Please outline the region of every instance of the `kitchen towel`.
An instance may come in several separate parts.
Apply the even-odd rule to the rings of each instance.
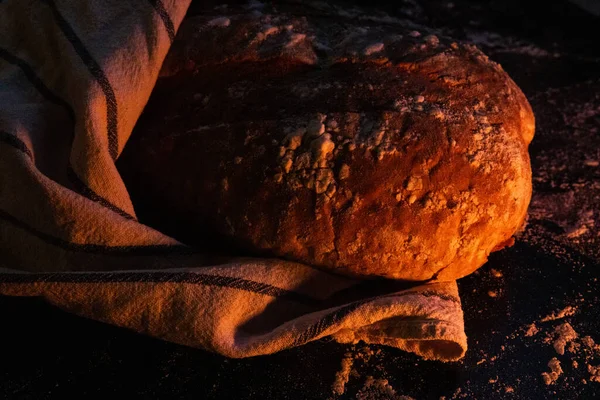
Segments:
[[[177,343],[206,349],[232,358],[269,354],[328,336],[343,343],[363,342],[389,345],[415,353],[427,359],[458,360],[467,351],[463,317],[456,282],[440,282],[413,286],[387,281],[361,281],[332,274],[306,265],[274,259],[244,258],[214,259],[138,221],[129,196],[115,164],[152,90],[164,58],[187,11],[189,1],[167,0],[130,1],[114,0],[2,0],[0,10],[0,294],[15,296],[38,296],[67,311]]]

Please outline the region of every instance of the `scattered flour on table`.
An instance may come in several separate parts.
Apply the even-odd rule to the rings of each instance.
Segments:
[[[352,368],[354,361],[353,356],[351,352],[347,352],[342,359],[341,364],[341,369],[336,373],[335,380],[332,386],[333,393],[337,395],[341,395],[345,393],[345,387],[350,378]]]
[[[414,400],[412,397],[403,395],[398,395],[391,385],[389,385],[388,380],[384,379],[375,379],[371,376],[368,376],[363,387],[359,391],[356,396],[356,400]]]
[[[573,381],[573,374],[579,375],[585,371],[589,374],[588,379],[582,379],[582,383],[595,382],[600,383],[600,345],[596,344],[593,338],[589,336],[582,336],[574,329],[569,320],[564,321],[578,312],[577,307],[569,305],[523,327],[521,331],[524,337],[534,340],[538,337],[538,343],[552,346],[557,355],[551,358],[547,365],[550,371],[540,372],[542,381],[547,385],[553,385],[563,383],[568,386],[568,381]],[[580,364],[585,368],[579,371]],[[562,364],[567,366],[564,371]]]
[[[372,356],[380,354],[380,350],[374,350],[367,345],[358,349],[352,347],[349,351],[345,353],[341,361],[340,369],[336,373],[334,381],[331,388],[333,395],[329,400],[333,400],[345,394],[348,395],[346,392],[346,386],[351,379],[365,380],[362,386],[355,395],[356,400],[414,400],[412,397],[400,394],[392,387],[387,379],[379,378],[375,378],[372,376],[361,377],[357,370],[362,364],[368,363]]]

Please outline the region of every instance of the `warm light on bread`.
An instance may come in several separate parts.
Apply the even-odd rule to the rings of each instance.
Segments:
[[[399,21],[347,18],[343,13],[302,15],[297,6],[280,6],[278,14],[247,9],[218,17],[192,17],[184,22],[164,65],[151,99],[118,164],[140,214],[149,223],[190,243],[203,243],[215,235],[228,240],[231,246],[256,254],[279,256],[362,278],[376,276],[414,281],[455,279],[467,275],[485,263],[489,253],[509,243],[513,234],[523,225],[531,194],[531,172],[527,148],[534,134],[534,116],[524,95],[498,64],[491,61],[475,47],[436,36],[434,32]]]

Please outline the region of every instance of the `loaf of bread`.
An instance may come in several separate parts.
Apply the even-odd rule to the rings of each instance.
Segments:
[[[472,45],[459,44],[428,29],[386,16],[365,14],[319,3],[315,6],[278,3],[277,7],[255,3],[245,7],[219,7],[185,20],[166,59],[154,91],[118,163],[141,221],[191,244],[224,247],[233,253],[276,256],[353,276],[382,277],[412,281],[449,280],[465,276],[484,264],[489,253],[505,246],[523,224],[531,194],[531,172],[527,148],[534,134],[534,117],[525,96],[503,70]]]

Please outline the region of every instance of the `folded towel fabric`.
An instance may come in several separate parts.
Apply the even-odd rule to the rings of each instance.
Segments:
[[[398,282],[361,281],[335,275],[301,264],[273,259],[237,258],[215,260],[137,221],[133,206],[115,164],[150,94],[164,58],[189,5],[189,1],[126,1],[6,0],[0,3],[0,202],[0,294],[16,296],[39,296],[67,311],[182,344],[203,348],[234,358],[268,354],[329,336],[339,341],[383,344],[414,352],[428,359],[453,360],[461,358],[466,350],[463,317],[456,282],[440,282],[411,287]]]

